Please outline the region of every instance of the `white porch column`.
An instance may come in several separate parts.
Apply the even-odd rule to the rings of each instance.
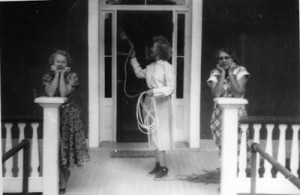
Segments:
[[[189,130],[190,128],[189,143],[191,148],[198,148],[200,145],[200,99],[201,77],[201,57],[202,35],[202,20],[203,0],[199,0],[195,1],[192,1],[192,25],[191,58],[190,81],[190,104],[189,111],[190,123]]]
[[[2,163],[1,161],[0,170],[0,194],[3,194],[3,181],[2,174],[3,176],[2,169]],[[2,136],[0,139],[0,155],[2,158]],[[1,97],[2,97],[0,94],[0,111],[2,110],[2,102]],[[0,48],[0,69],[1,67],[1,46]],[[1,73],[0,76],[0,92],[1,90],[1,85],[2,87],[1,82]],[[0,119],[2,119],[1,111],[0,114]],[[2,133],[2,130],[1,131]]]
[[[1,175],[0,180],[0,194],[3,194],[3,179],[2,174],[3,176],[2,169],[2,164],[1,162],[0,169],[0,177]],[[2,138],[1,136],[0,143],[0,155],[2,158]],[[1,112],[0,115],[1,117]]]
[[[238,108],[248,103],[247,99],[237,98],[215,98],[214,101],[220,105],[223,110],[222,121],[222,140],[221,163],[221,170],[220,193],[222,195],[236,195],[237,171],[237,157],[238,121]]]
[[[59,195],[59,161],[58,157],[59,151],[59,109],[60,105],[66,102],[68,98],[60,97],[39,97],[34,100],[35,103],[37,103],[43,107],[43,195]]]
[[[99,147],[99,122],[100,118],[99,113],[100,113],[99,104],[99,75],[99,36],[98,38],[99,30],[99,18],[98,20],[99,14],[98,8],[99,0],[88,1],[88,56],[89,62],[88,66],[89,84],[88,83],[89,105],[89,147]]]

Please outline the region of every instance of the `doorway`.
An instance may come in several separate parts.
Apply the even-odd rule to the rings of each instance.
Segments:
[[[90,92],[90,105],[95,105],[99,104],[92,113],[99,117],[99,122],[94,124],[94,130],[99,126],[99,132],[95,132],[92,137],[95,144],[99,133],[99,141],[130,142],[147,142],[147,136],[140,132],[137,125],[136,112],[136,106],[138,97],[130,98],[125,94],[134,95],[138,94],[147,90],[146,80],[142,79],[138,79],[132,70],[128,56],[129,51],[132,43],[136,52],[136,56],[142,68],[154,61],[151,57],[150,49],[153,43],[152,38],[159,35],[166,37],[172,46],[172,57],[169,62],[172,64],[176,75],[176,84],[175,91],[172,97],[175,122],[173,130],[173,137],[176,142],[189,142],[190,134],[189,130],[190,92],[190,68],[191,60],[190,56],[191,36],[191,10],[190,1],[186,1],[182,4],[162,5],[148,5],[142,6],[138,5],[100,4],[100,10],[93,7],[94,11],[99,12],[99,34],[93,33],[94,37],[90,37],[90,44],[96,46],[98,40],[99,51],[99,58],[93,58],[90,65],[90,83],[94,85],[95,79],[99,79],[98,86],[92,86]],[[124,39],[123,34],[126,33],[128,39]],[[90,24],[91,27],[96,25],[96,21],[94,25]],[[95,77],[98,73],[99,77]]]
[[[133,44],[136,56],[142,68],[154,61],[151,56],[150,51],[152,44],[152,38],[155,36],[161,35],[165,37],[172,43],[173,22],[173,15],[171,11],[118,11],[117,14],[117,71],[117,142],[147,142],[147,135],[138,130],[136,116],[136,106],[138,97],[129,97],[138,94],[147,90],[148,88],[145,79],[138,79],[132,69],[130,63],[130,59],[128,59],[128,53],[131,47],[127,40],[121,38],[119,37],[125,33]]]

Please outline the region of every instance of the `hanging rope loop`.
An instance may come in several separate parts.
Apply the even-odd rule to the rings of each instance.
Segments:
[[[158,118],[157,115],[157,111],[155,99],[154,97],[143,97],[148,95],[144,92],[142,93],[141,93],[138,99],[136,109],[136,116],[138,124],[138,127],[141,132],[148,135],[151,134],[156,131],[159,124]],[[144,98],[147,98],[151,101],[147,101],[146,104]]]

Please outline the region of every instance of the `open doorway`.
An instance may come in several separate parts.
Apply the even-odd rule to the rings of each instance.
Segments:
[[[130,49],[130,45],[125,41],[119,38],[117,40],[117,116],[117,142],[143,142],[147,141],[147,135],[140,132],[137,126],[136,111],[137,98],[131,98],[126,95],[124,90],[124,88],[129,95],[135,95],[147,90],[146,80],[142,79],[137,79],[132,69],[129,60],[126,61]],[[125,32],[133,44],[135,49],[137,58],[142,68],[144,68],[153,61],[150,54],[150,49],[152,45],[152,38],[155,36],[162,35],[172,42],[173,22],[173,15],[171,11],[117,11],[117,30],[118,34]],[[125,82],[126,78],[126,86],[124,86]]]

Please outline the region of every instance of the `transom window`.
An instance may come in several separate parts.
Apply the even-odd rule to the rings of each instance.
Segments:
[[[106,0],[105,3],[105,4],[110,5],[186,5],[186,0]]]

